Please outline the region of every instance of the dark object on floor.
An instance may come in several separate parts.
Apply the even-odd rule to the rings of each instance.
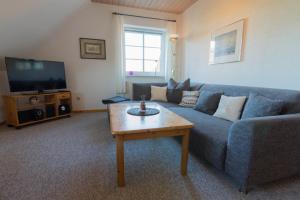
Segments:
[[[103,98],[102,103],[106,105],[109,104],[117,103],[125,101],[129,101],[131,99],[124,97],[120,96],[116,96],[111,98],[105,99],[104,100]]]
[[[143,112],[141,112],[140,108],[131,108],[133,109],[129,109],[127,112],[128,114],[136,116],[150,116],[154,115],[159,114],[160,111],[158,109],[154,108],[145,108],[147,109]]]
[[[124,97],[120,96],[116,96],[111,98],[105,99],[103,99],[102,102],[103,104],[107,105],[107,110],[109,111],[108,106],[109,108],[109,104],[118,103],[126,101],[128,101],[131,99]],[[108,111],[108,115],[109,116],[109,113]],[[108,119],[110,118],[108,117]]]

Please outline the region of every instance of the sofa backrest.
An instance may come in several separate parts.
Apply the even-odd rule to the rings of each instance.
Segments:
[[[250,92],[260,94],[266,97],[273,99],[281,100],[285,102],[285,107],[283,110],[282,114],[285,114],[300,113],[300,91],[299,91],[280,89],[262,88],[256,87],[236,86],[228,85],[206,84],[205,84],[200,88],[200,92],[203,91],[221,92],[225,95],[230,96],[249,96]]]
[[[191,90],[209,91],[216,92],[221,92],[225,95],[230,96],[249,96],[250,93],[257,93],[269,98],[274,99],[281,100],[285,102],[285,107],[283,110],[282,114],[300,113],[300,91],[280,89],[262,88],[258,87],[236,86],[229,85],[207,84],[199,83],[195,82],[191,82]],[[141,95],[146,95],[146,100],[149,100],[151,97],[151,85],[160,86],[167,86],[167,83],[133,83],[133,100],[140,100]]]
[[[146,96],[146,100],[150,100],[151,96],[151,85],[156,86],[161,86],[159,87],[167,86],[167,83],[133,83],[132,86],[132,99],[135,100],[141,100],[141,96],[144,95]],[[191,88],[190,90],[194,91],[199,90],[203,85],[202,83],[192,82],[191,83]]]
[[[201,89],[201,87],[205,84],[196,82],[191,82],[190,86],[190,90],[193,91],[197,91]]]
[[[141,96],[144,95],[145,95],[145,100],[150,100],[151,96],[151,85],[155,86],[164,87],[162,86],[167,86],[167,83],[133,83],[132,86],[132,93],[133,91],[132,98],[134,100],[141,100]]]

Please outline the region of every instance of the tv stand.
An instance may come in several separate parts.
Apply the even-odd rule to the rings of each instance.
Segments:
[[[33,96],[36,95],[51,94],[66,92],[67,93],[71,92],[69,90],[65,90],[51,91],[47,91],[41,90],[43,91],[39,91],[28,93],[21,93],[21,95],[28,95],[26,96],[31,95]]]
[[[61,92],[39,93],[29,94],[13,95],[9,95],[3,96],[4,102],[5,112],[6,118],[6,122],[8,126],[13,126],[17,128],[20,128],[24,126],[43,122],[55,119],[66,117],[70,117],[72,109],[72,100],[70,91],[59,91]],[[60,110],[61,105],[67,107],[67,110]],[[39,101],[33,102],[29,100],[33,97]]]
[[[43,94],[44,92],[44,90],[38,90],[38,94]]]

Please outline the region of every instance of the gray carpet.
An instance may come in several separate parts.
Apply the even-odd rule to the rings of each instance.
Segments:
[[[266,186],[256,188],[247,195],[240,194],[235,186],[226,176],[191,156],[189,162],[188,176],[183,178],[180,174],[180,145],[170,138],[136,141],[131,141],[125,144],[126,187],[120,188],[116,187],[115,150],[115,145],[109,131],[106,113],[92,113],[88,114],[77,114],[70,118],[45,123],[17,130],[3,126],[0,129],[0,200],[42,200],[46,199],[65,200],[92,200],[113,199],[132,200],[151,199],[155,200],[164,199],[191,199],[204,200],[211,199],[215,200],[254,199],[272,200],[283,199],[300,199],[300,178],[294,178],[277,182]]]

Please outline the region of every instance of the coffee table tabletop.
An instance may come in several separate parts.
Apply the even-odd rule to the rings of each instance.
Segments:
[[[128,134],[146,132],[152,131],[167,130],[173,130],[186,128],[190,128],[194,127],[192,123],[171,111],[156,103],[147,103],[146,106],[160,110],[159,114],[151,116],[134,116],[127,113],[127,109],[128,110],[132,108],[139,107],[139,103],[122,103],[118,104],[114,104],[110,105],[110,111],[111,131],[113,135],[120,134]]]
[[[181,168],[181,173],[184,177],[187,173],[188,151],[190,130],[193,126],[193,124],[187,120],[171,111],[156,103],[147,103],[146,106],[150,108],[155,108],[160,110],[160,114],[149,116],[134,116],[127,113],[129,109],[138,107],[140,105],[137,103],[122,103],[118,104],[113,104],[109,105],[109,118],[112,135],[116,138],[116,149],[117,171],[117,182],[119,187],[125,186],[125,175],[124,152],[124,142],[128,140],[146,139],[150,138],[161,137],[165,137],[182,136]]]

